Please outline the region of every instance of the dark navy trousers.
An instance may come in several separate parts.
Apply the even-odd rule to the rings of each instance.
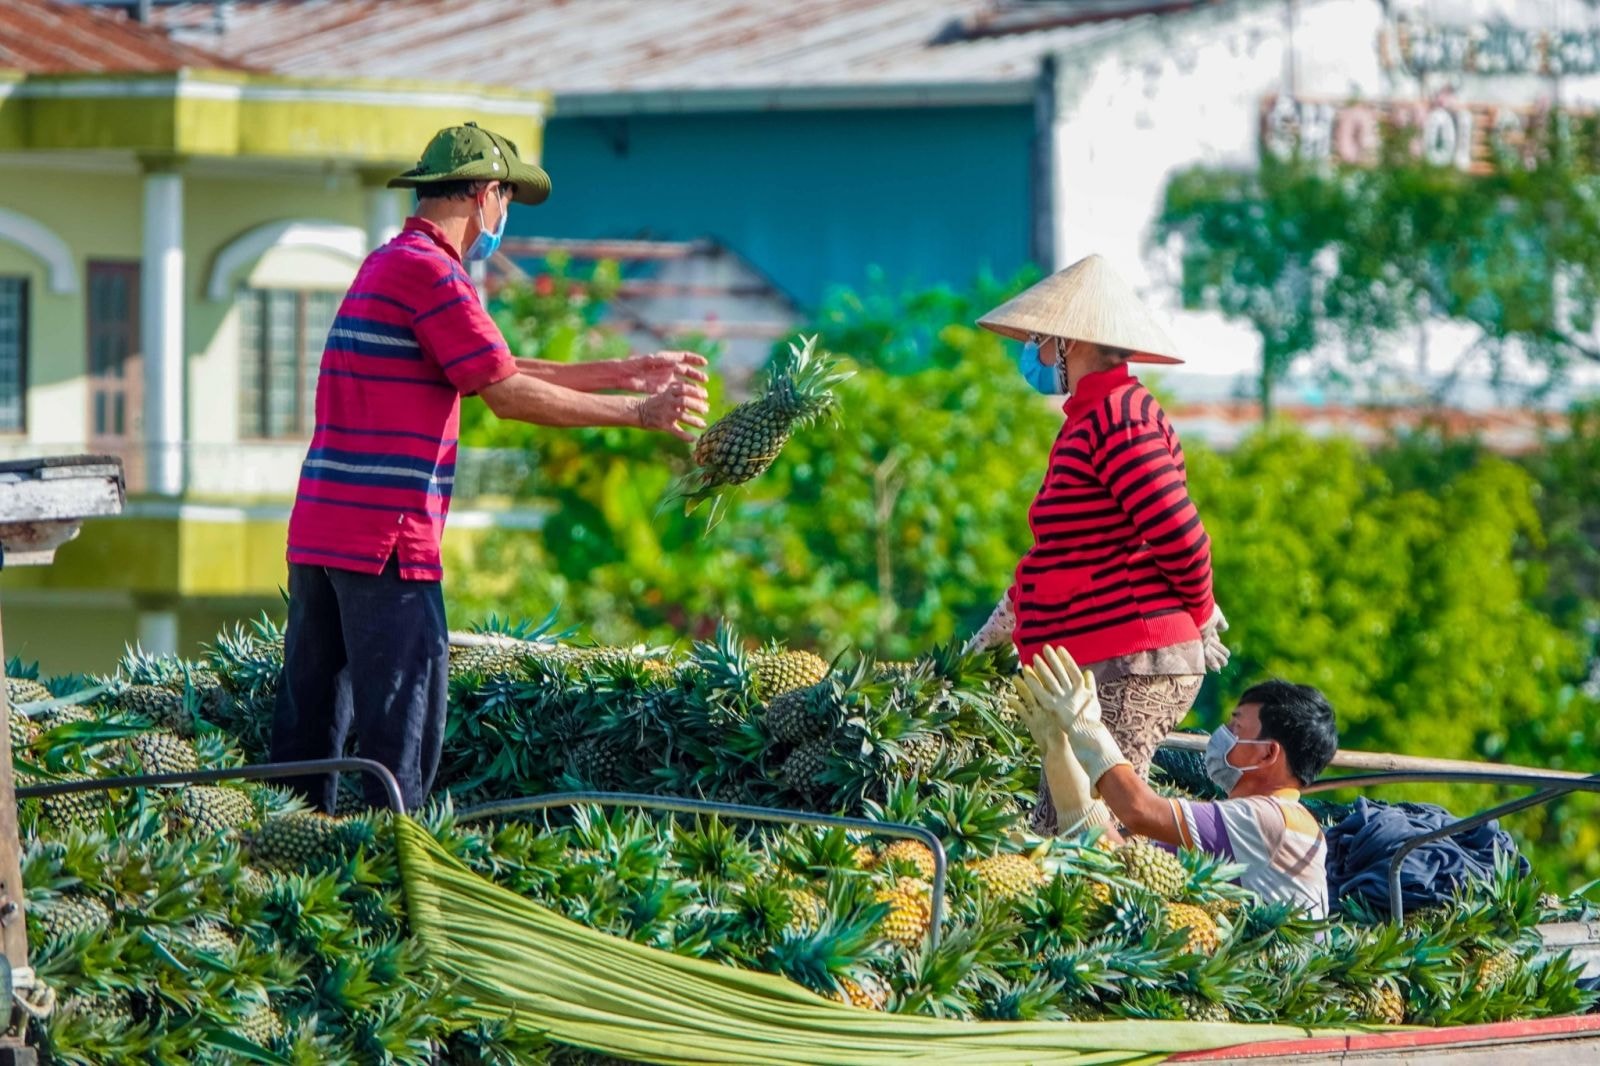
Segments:
[[[341,757],[353,730],[358,755],[386,765],[394,773],[409,811],[424,804],[437,772],[447,712],[448,676],[448,632],[440,582],[402,580],[393,556],[378,576],[298,563],[289,566],[289,603],[283,668],[274,715],[271,750],[274,762]],[[326,775],[289,780],[285,783],[330,814],[335,807],[337,776]],[[386,792],[371,775],[363,775],[363,791],[369,806],[387,806]]]

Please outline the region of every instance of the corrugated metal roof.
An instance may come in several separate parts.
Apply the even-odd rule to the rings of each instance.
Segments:
[[[136,24],[119,13],[39,0],[0,0],[0,68],[34,74],[108,73],[168,73],[187,68],[240,69],[245,65],[195,46],[174,41],[161,30]]]
[[[1184,10],[1216,0],[1097,0],[1091,3],[998,4],[989,0],[571,0],[238,0],[219,9],[209,2],[158,7],[157,15],[177,36],[284,73],[463,80],[547,90],[562,95],[749,89],[885,87],[939,84],[1005,85],[1031,82],[1045,53],[1108,33],[1118,15]]]

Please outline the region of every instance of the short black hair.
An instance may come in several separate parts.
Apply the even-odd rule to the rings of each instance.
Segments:
[[[477,187],[486,183],[492,183],[494,179],[472,179],[422,183],[415,187],[417,200],[432,199],[456,199],[467,200],[475,198]],[[507,187],[507,191],[514,193],[514,186],[509,182],[498,182]]]
[[[1260,739],[1275,741],[1283,747],[1290,769],[1302,785],[1310,785],[1327,766],[1337,751],[1339,741],[1333,709],[1323,694],[1316,688],[1275,679],[1252,686],[1239,699],[1238,703],[1259,705]]]

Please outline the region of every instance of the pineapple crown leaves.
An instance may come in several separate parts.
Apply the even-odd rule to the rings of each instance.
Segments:
[[[1085,880],[1055,875],[1031,896],[1025,896],[1015,904],[1015,911],[1022,924],[1022,944],[1030,954],[1041,955],[1060,951],[1089,938],[1094,927],[1098,925],[1094,920],[1096,904]]]
[[[1064,990],[1063,984],[1043,974],[1036,974],[1024,981],[1002,979],[986,983],[979,995],[978,1018],[993,1021],[1049,1021],[1065,1019],[1066,1015],[1060,1005]]]
[[[707,819],[696,819],[691,826],[674,825],[671,856],[685,876],[713,885],[743,881],[757,875],[761,868],[761,860],[744,837],[719,818],[714,817]]]
[[[921,823],[942,840],[952,860],[984,857],[995,853],[1006,839],[1008,833],[1021,819],[1021,811],[980,786],[965,788],[941,787],[930,800],[923,812]]]
[[[509,616],[502,618],[492,612],[487,619],[472,624],[470,631],[477,634],[504,637],[521,642],[551,642],[567,640],[576,634],[576,629],[571,627],[557,630],[556,626],[561,604],[557,604],[544,618],[535,623],[527,619],[514,619]]]
[[[837,988],[837,978],[854,976],[883,954],[876,927],[888,910],[887,904],[868,908],[861,916],[845,917],[832,912],[814,929],[786,928],[780,938],[770,944],[763,954],[763,963],[766,967],[814,990],[831,991]]]
[[[937,1017],[966,1019],[972,1017],[971,995],[985,982],[1000,980],[994,965],[1013,926],[994,920],[992,911],[950,919],[937,948],[924,943],[909,959],[910,975],[900,993],[902,1009]]]
[[[1068,996],[1079,1001],[1100,1002],[1115,995],[1120,988],[1123,975],[1112,966],[1106,941],[1074,945],[1043,954],[1039,958],[1041,972],[1057,982]]]
[[[755,402],[771,406],[798,425],[806,425],[837,407],[837,401],[831,390],[854,374],[854,369],[844,369],[836,358],[816,351],[818,336],[800,337],[800,345],[790,342],[785,350],[778,351],[769,362],[764,373],[764,393]]]

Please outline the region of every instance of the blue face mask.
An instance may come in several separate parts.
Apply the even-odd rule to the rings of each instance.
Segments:
[[[1053,363],[1042,363],[1039,358],[1040,349],[1036,340],[1030,339],[1022,347],[1019,359],[1019,367],[1024,378],[1038,392],[1045,395],[1053,395],[1062,392],[1058,367]]]
[[[509,212],[509,204],[503,201],[501,216],[495,231],[490,234],[484,226],[481,204],[478,212],[479,216],[480,232],[466,252],[466,261],[480,261],[489,259],[498,249],[504,232]]]

